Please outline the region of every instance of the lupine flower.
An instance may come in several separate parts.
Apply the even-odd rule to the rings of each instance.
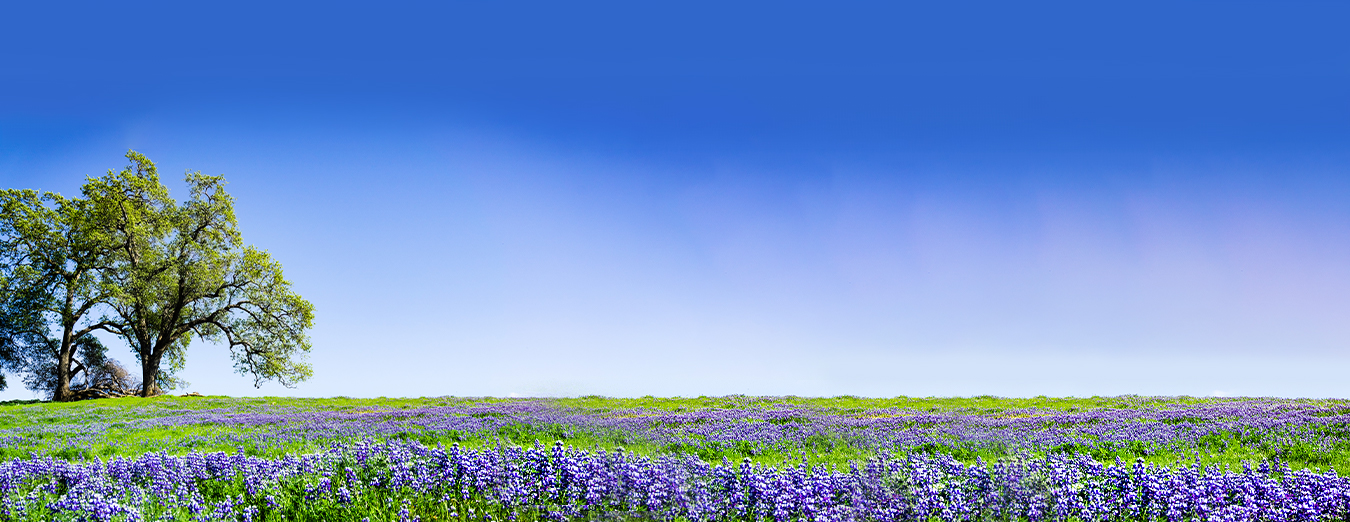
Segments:
[[[1104,464],[1082,455],[1025,456],[966,465],[946,455],[908,455],[876,458],[841,471],[803,464],[778,469],[749,463],[712,465],[692,457],[643,457],[567,448],[505,448],[478,450],[429,448],[413,442],[390,441],[339,446],[316,454],[270,459],[223,453],[172,455],[158,453],[100,463],[74,463],[48,458],[11,460],[0,464],[0,509],[11,516],[49,515],[102,521],[137,520],[182,512],[212,520],[255,520],[266,510],[344,508],[348,493],[399,504],[398,521],[417,521],[412,499],[440,499],[444,515],[464,514],[476,520],[529,518],[559,520],[621,514],[644,518],[704,520],[911,520],[974,521],[988,519],[1042,521],[1141,519],[1309,522],[1350,518],[1350,481],[1333,473],[1290,469],[1283,462],[1237,472],[1196,465],[1173,469],[1139,462]],[[270,493],[251,494],[241,485],[220,496],[208,495],[228,485],[257,484],[260,491],[298,491],[307,496],[302,505],[287,507]],[[351,472],[374,479],[332,487],[332,479]],[[365,464],[353,469],[355,455],[363,455]]]

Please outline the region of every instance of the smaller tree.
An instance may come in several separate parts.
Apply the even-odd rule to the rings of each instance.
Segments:
[[[191,197],[181,205],[173,200],[159,180],[154,163],[133,150],[127,154],[130,164],[126,169],[89,181],[83,190],[108,228],[115,250],[112,268],[104,273],[116,316],[105,327],[128,341],[142,365],[142,396],[151,396],[174,384],[174,373],[185,362],[186,348],[194,338],[224,342],[230,351],[237,372],[254,376],[256,386],[271,379],[289,387],[311,375],[311,367],[303,360],[311,348],[307,332],[313,322],[313,306],[293,291],[280,266],[268,253],[243,244],[234,213],[234,200],[224,189],[224,178],[191,172],[185,176]]]
[[[44,287],[38,291],[34,288],[16,284],[8,274],[13,270],[12,266],[2,266],[0,270],[0,369],[16,373],[29,374],[28,356],[34,352],[41,353],[49,351],[54,358],[56,351],[51,346],[48,336],[50,328],[42,314],[42,307],[47,300]],[[4,375],[0,373],[0,389],[6,389],[8,384],[5,380]],[[54,365],[51,373],[55,374]]]
[[[88,202],[80,199],[67,199],[58,194],[13,189],[0,191],[0,361],[8,370],[30,374],[29,382],[42,382],[42,388],[56,401],[71,400],[70,382],[76,367],[85,367],[78,359],[78,351],[101,360],[103,347],[92,334],[112,324],[93,317],[97,309],[108,303],[113,293],[104,284],[103,273],[109,269],[113,245]]]

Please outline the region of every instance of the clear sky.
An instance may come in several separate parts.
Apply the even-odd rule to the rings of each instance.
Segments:
[[[1103,3],[852,2],[372,3],[8,3],[0,9],[0,186],[76,193],[84,178],[123,166],[127,148],[148,154],[182,199],[182,171],[226,175],[246,241],[273,253],[298,291],[316,305],[312,379],[291,390],[231,374],[222,346],[192,345],[185,377],[202,394],[327,396],[524,395],[1099,395],[1136,394],[1350,396],[1350,174],[1350,5],[1343,2],[1135,2]],[[0,398],[31,397],[19,384]]]

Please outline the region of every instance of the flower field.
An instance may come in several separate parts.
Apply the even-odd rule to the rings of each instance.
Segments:
[[[927,520],[1168,520],[1350,521],[1350,401],[1126,397],[1082,399],[804,399],[789,397],[737,397],[686,399],[252,399],[166,397],[57,404],[0,405],[0,518],[7,520]]]

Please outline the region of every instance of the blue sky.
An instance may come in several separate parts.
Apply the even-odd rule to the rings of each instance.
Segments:
[[[183,196],[178,174],[189,169],[228,177],[246,241],[270,251],[317,310],[313,379],[292,390],[231,375],[221,346],[193,345],[185,378],[201,393],[379,396],[466,395],[1095,395],[1137,394],[1350,396],[1350,160],[1350,36],[1340,28],[1350,8],[1335,2],[941,3],[941,7],[889,3],[590,3],[297,4],[235,3],[200,6],[161,3],[0,7],[0,185],[75,193],[84,177],[120,167],[129,147],[151,156]],[[29,397],[14,385],[0,397]]]

